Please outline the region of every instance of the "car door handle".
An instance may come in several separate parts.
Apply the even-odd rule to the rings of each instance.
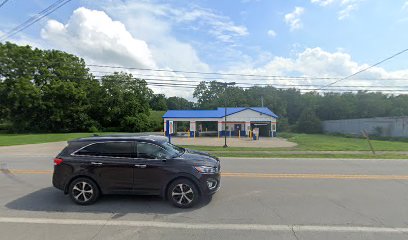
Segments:
[[[144,164],[137,164],[133,166],[136,166],[134,167],[141,168],[145,168],[148,166]]]
[[[91,162],[92,165],[103,165],[103,163],[99,162]]]

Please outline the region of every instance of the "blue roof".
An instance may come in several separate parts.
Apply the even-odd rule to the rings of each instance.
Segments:
[[[224,117],[225,113],[224,114],[225,110],[224,108],[218,108],[215,110],[169,110],[164,114],[162,118],[220,118]],[[276,118],[278,118],[279,117],[275,114],[269,109],[265,107],[239,107],[235,108],[227,108],[227,116],[248,109]]]

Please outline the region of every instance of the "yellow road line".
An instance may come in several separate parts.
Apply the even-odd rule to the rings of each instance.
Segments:
[[[222,177],[235,177],[258,178],[264,178],[287,179],[356,179],[379,180],[408,180],[408,175],[360,175],[354,174],[356,175],[338,174],[279,174],[257,173],[222,173]]]
[[[7,174],[52,174],[53,171],[51,170],[33,170],[15,169],[0,169],[0,173]]]
[[[334,179],[369,180],[408,180],[408,175],[373,175],[351,174],[303,174],[281,173],[252,173],[224,172],[221,173],[222,177],[252,178],[259,178],[282,179]],[[53,170],[41,170],[19,169],[0,169],[0,173],[5,174],[52,174]]]

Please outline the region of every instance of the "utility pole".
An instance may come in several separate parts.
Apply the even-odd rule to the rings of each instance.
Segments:
[[[227,142],[226,130],[227,114],[227,98],[226,91],[228,86],[232,86],[236,84],[235,82],[227,82],[221,83],[223,82],[216,82],[219,84],[224,86],[224,96],[225,94],[224,103],[224,146],[222,147],[226,148],[228,147]]]
[[[263,94],[261,97],[261,106],[264,107],[264,103]]]

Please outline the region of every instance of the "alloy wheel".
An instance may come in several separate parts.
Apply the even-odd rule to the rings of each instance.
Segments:
[[[193,201],[194,197],[194,193],[193,189],[189,185],[181,183],[179,184],[177,184],[173,189],[171,195],[174,200],[180,205],[187,205],[191,203]]]
[[[72,195],[75,200],[82,203],[86,203],[87,202],[93,197],[94,191],[93,187],[88,183],[84,181],[82,181],[77,183],[76,183],[72,189]]]

